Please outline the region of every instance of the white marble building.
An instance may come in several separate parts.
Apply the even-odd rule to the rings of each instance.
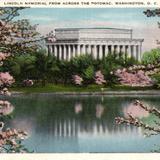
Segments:
[[[129,57],[133,57],[140,61],[141,60],[142,52],[142,45],[143,39],[134,39],[132,36],[132,30],[130,29],[108,28],[62,28],[58,29],[55,29],[55,40],[51,42],[52,41],[46,41],[47,48],[48,52],[48,54],[54,55],[56,57],[60,60],[68,60],[68,61],[73,57],[82,55],[86,54],[90,54],[96,59],[101,59],[109,54],[117,54],[118,58],[120,56]]]

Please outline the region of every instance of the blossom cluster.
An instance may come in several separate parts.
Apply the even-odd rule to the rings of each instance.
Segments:
[[[146,75],[152,75],[156,73],[160,72],[160,64],[149,64],[145,66],[143,65],[135,65],[131,66],[128,68],[123,68],[129,71],[127,72],[134,72],[139,70],[143,70],[144,71]]]
[[[9,86],[14,83],[14,78],[7,72],[0,72],[0,86],[1,88],[5,86]]]
[[[33,80],[27,79],[23,81],[23,85],[25,86],[29,86],[28,87],[33,85],[34,84]]]
[[[147,86],[151,86],[155,83],[154,82],[148,75],[147,76],[143,70],[139,70],[134,72],[129,72],[124,68],[125,69],[120,69],[116,70],[114,74],[118,77],[119,82],[123,85],[134,86],[140,86],[142,87]]]
[[[105,81],[104,76],[101,71],[97,71],[95,74],[95,83],[99,85],[101,85],[105,83],[106,83],[106,79]]]
[[[106,81],[104,78],[104,76],[100,70],[96,72],[95,73],[94,79],[96,84],[101,85],[107,82]],[[74,84],[78,85],[82,85],[83,79],[81,76],[77,75],[73,75],[73,80]]]
[[[83,79],[83,78],[78,75],[74,75],[73,78],[74,83],[77,85],[82,85]]]
[[[10,54],[8,53],[4,53],[0,52],[0,61],[2,61],[6,59],[6,58],[10,56]]]
[[[19,149],[18,153],[19,152],[21,153],[26,152],[21,146],[22,145],[18,143],[20,142],[18,141],[23,140],[27,137],[27,133],[26,132],[14,129],[8,129],[6,130],[1,132],[0,135],[0,151],[3,152],[9,152],[7,151],[13,152],[17,151]]]

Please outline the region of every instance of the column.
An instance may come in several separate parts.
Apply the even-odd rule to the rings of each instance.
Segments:
[[[89,46],[87,45],[85,46],[86,52],[87,56],[89,53]]]
[[[91,45],[88,45],[88,54],[91,54]]]
[[[108,56],[108,51],[109,53],[108,46],[108,45],[105,45],[105,57]]]
[[[137,59],[136,50],[136,45],[133,45],[133,56],[136,60]]]
[[[121,53],[124,60],[125,58],[125,46],[123,44],[121,47]]]
[[[52,55],[53,51],[52,45],[49,45],[49,54]]]
[[[97,59],[97,47],[98,46],[94,45],[93,50],[93,58],[96,59]]]
[[[85,51],[85,45],[82,45],[82,54],[86,54]]]
[[[78,43],[77,48],[77,56],[80,56],[81,55],[80,50],[80,45]]]
[[[83,48],[83,45],[80,45],[80,55],[84,54],[83,53],[83,50],[82,52]]]
[[[130,44],[128,47],[128,57],[131,58],[132,56],[132,46]]]
[[[120,45],[117,45],[117,50],[116,55],[117,53],[116,57],[119,58],[120,57],[120,53],[121,49],[120,51]]]
[[[68,58],[69,62],[71,58],[71,47],[72,46],[68,45]]]
[[[111,54],[110,52],[111,56],[113,53],[113,46],[111,45],[110,50]]]
[[[64,58],[63,56],[64,60],[67,60],[67,56],[66,49],[66,45],[63,45],[63,54]]]
[[[49,54],[49,45],[46,46],[47,54]]]
[[[102,59],[103,58],[102,49],[102,45],[99,45],[99,59]]]
[[[62,47],[63,46],[59,45],[59,60],[63,59],[62,58]]]
[[[77,56],[76,55],[76,52],[75,45],[73,45],[73,57]]]
[[[54,45],[54,55],[57,59],[57,47],[58,46]]]
[[[141,61],[141,45],[138,45],[138,60]]]
[[[125,46],[123,44],[121,47],[121,51],[124,55],[125,51]]]

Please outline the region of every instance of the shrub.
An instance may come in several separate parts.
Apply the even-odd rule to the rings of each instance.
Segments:
[[[157,49],[152,49],[151,51],[147,52],[144,53],[142,57],[142,63],[146,65],[149,64],[155,64],[160,62],[160,49],[159,48]]]

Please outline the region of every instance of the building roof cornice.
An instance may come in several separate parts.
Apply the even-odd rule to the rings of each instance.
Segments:
[[[61,30],[68,31],[66,30],[71,31],[75,30],[76,31],[89,29],[92,30],[92,29],[95,30],[95,29],[102,30],[121,30],[128,31],[132,31],[132,29],[116,28],[108,27],[90,27],[92,28],[88,27],[89,28],[56,28],[55,31],[63,31]]]

